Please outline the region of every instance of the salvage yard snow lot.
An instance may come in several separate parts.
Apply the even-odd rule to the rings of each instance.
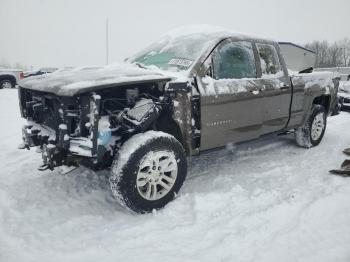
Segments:
[[[97,174],[82,168],[63,176],[60,170],[43,172],[35,170],[40,163],[40,155],[33,150],[17,151],[17,146],[20,142],[22,121],[19,116],[17,91],[5,89],[0,91],[0,262],[58,261],[144,261],[237,261],[331,261],[350,261],[350,179],[329,175],[328,170],[339,166],[344,159],[341,150],[350,145],[350,114],[346,113],[330,118],[325,136],[320,146],[308,150],[297,147],[291,137],[267,138],[218,151],[193,159],[189,176],[178,197],[163,210],[147,215],[132,214],[116,204],[111,195],[105,174]]]

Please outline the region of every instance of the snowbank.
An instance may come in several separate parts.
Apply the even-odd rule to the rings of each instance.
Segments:
[[[350,179],[329,175],[327,170],[339,166],[345,157],[341,153],[342,148],[350,146],[349,128],[350,124],[350,115],[344,113],[329,119],[324,139],[319,146],[308,150],[296,147],[292,138],[282,137],[261,140],[241,145],[233,145],[227,150],[216,151],[193,159],[189,176],[176,200],[163,210],[147,215],[130,214],[112,199],[106,173],[97,174],[82,168],[63,175],[61,170],[40,172],[35,169],[40,164],[40,155],[33,150],[17,151],[17,144],[21,142],[21,126],[24,122],[20,119],[16,90],[0,90],[0,118],[2,122],[0,133],[0,262],[11,262],[114,261],[192,261],[234,261],[285,262],[306,261],[328,262],[333,261],[350,262]]]

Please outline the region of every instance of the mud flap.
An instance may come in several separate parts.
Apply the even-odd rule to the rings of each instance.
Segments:
[[[336,169],[328,171],[332,174],[339,175],[345,177],[350,177],[350,159],[346,159],[348,160],[345,160],[342,164],[340,169]]]

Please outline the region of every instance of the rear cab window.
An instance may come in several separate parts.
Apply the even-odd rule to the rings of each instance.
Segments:
[[[258,43],[256,44],[260,60],[261,71],[262,73],[262,77],[272,77],[274,76],[279,77],[283,76],[283,72],[281,64],[279,60],[278,54],[274,46],[269,44],[262,44]]]

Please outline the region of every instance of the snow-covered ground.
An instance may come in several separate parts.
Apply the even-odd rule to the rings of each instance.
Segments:
[[[81,168],[65,175],[58,171],[39,172],[35,169],[40,163],[40,155],[33,150],[16,150],[20,142],[22,121],[19,116],[17,90],[0,90],[0,262],[61,261],[143,261],[269,261],[287,262],[306,261],[328,262],[350,261],[350,179],[327,174],[329,169],[339,167],[345,157],[340,150],[350,146],[350,114],[346,113],[330,118],[324,140],[318,147],[307,150],[297,147],[291,137],[267,138],[204,155],[199,159],[193,159],[189,176],[178,198],[161,211],[146,215],[132,214],[116,204],[110,193],[106,174],[98,174]]]

